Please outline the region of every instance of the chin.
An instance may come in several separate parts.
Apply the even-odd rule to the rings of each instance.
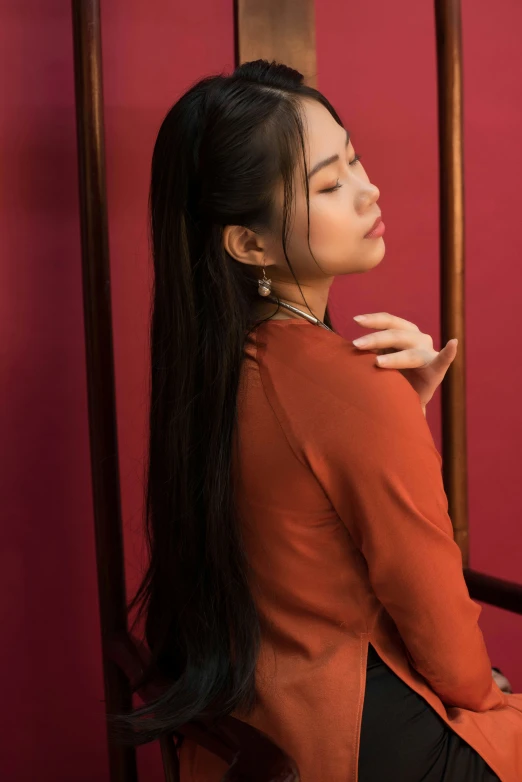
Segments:
[[[378,239],[371,241],[375,242],[375,246],[367,255],[369,268],[372,268],[380,263],[384,257],[386,249],[383,237],[379,237]]]

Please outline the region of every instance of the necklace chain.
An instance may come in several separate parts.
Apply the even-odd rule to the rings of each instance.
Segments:
[[[333,330],[329,327],[322,321],[314,316],[310,315],[296,307],[283,302],[276,297],[269,294],[266,298],[295,313],[301,315],[308,320],[314,324],[322,327],[327,330],[331,331]]]

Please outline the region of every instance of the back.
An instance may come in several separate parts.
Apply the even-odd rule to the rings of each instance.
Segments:
[[[262,628],[262,647],[256,670],[257,705],[251,714],[232,713],[271,736],[297,763],[302,782],[343,782],[356,779],[369,643],[400,678],[427,701],[448,725],[481,754],[504,782],[522,778],[522,695],[504,695],[492,679],[490,662],[478,623],[481,607],[470,599],[463,575],[461,553],[455,541],[441,474],[441,462],[417,395],[399,371],[376,367],[374,353],[358,350],[339,335],[299,319],[270,320],[256,328],[256,346],[245,348],[255,360],[244,360],[238,398],[238,427],[232,468],[239,521],[251,572],[250,581]],[[225,763],[187,741],[181,751],[182,782],[218,782],[226,770]],[[490,715],[507,714],[497,722],[495,742],[489,741]]]
[[[367,631],[363,612],[359,610],[367,592],[365,563],[317,477],[290,439],[294,419],[302,419],[301,408],[309,404],[306,414],[320,419],[328,410],[321,410],[316,399],[316,386],[322,386],[320,366],[326,359],[324,338],[338,340],[338,335],[327,334],[303,320],[268,321],[258,329],[256,354],[257,364],[245,360],[238,402],[238,445],[234,467],[237,505],[247,552],[252,568],[252,585],[264,625],[265,640],[285,644],[296,653],[291,664],[290,676],[295,675],[295,665],[329,653],[333,634],[336,638],[341,624],[347,636]]]

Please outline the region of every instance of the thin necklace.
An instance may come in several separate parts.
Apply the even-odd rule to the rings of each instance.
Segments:
[[[294,306],[286,303],[271,295],[269,295],[265,298],[267,298],[275,303],[277,303],[281,306],[286,308],[297,314],[301,315],[309,321],[316,325],[320,326],[327,330],[331,331],[333,330],[329,327],[322,321],[314,316],[310,315]]]

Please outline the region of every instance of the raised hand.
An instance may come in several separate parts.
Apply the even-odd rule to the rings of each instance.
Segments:
[[[371,351],[377,353],[376,364],[381,367],[398,369],[405,377],[419,395],[421,405],[425,413],[427,403],[430,401],[456,356],[458,339],[450,339],[441,351],[436,351],[433,347],[433,341],[430,335],[422,333],[416,325],[404,319],[385,312],[381,312],[353,317],[361,326],[379,330],[352,341],[357,348]]]

